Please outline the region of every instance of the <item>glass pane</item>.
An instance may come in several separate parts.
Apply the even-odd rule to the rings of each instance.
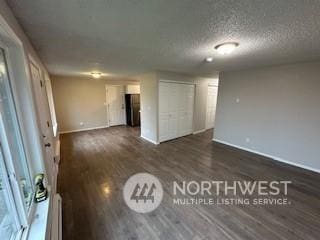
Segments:
[[[0,112],[4,127],[6,132],[8,143],[10,147],[11,156],[14,162],[15,169],[15,173],[20,182],[21,191],[23,195],[26,208],[30,206],[32,199],[33,193],[31,180],[27,163],[23,146],[19,129],[19,125],[16,116],[15,108],[11,93],[11,88],[9,80],[7,64],[6,65],[5,53],[3,49],[0,49]]]
[[[11,205],[9,200],[8,191],[7,185],[5,180],[7,180],[2,177],[6,176],[2,154],[2,150],[0,147],[0,239],[11,239],[15,232],[15,225],[13,220],[12,211],[8,210],[11,209]]]

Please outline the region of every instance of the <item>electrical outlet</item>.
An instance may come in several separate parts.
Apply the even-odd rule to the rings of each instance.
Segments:
[[[247,144],[248,143],[250,142],[250,138],[248,137],[247,136],[245,140]]]
[[[236,103],[239,103],[240,101],[240,99],[238,98],[236,98]]]
[[[85,124],[82,122],[80,122],[80,126],[83,126]]]

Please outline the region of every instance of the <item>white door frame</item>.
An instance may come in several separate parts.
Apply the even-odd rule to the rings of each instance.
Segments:
[[[36,108],[38,123],[40,129],[41,149],[42,147],[43,156],[45,157],[44,166],[45,164],[49,184],[54,187],[53,184],[55,182],[54,177],[55,179],[54,172],[54,140],[53,142],[54,137],[52,125],[51,116],[49,110],[49,105],[46,91],[45,82],[45,77],[40,66],[39,65],[32,56],[29,55],[29,61],[30,75],[32,84],[32,88],[35,99]],[[31,68],[31,64],[39,71],[39,75],[42,83],[37,83],[33,78]],[[35,84],[42,84],[41,91],[45,91],[45,95],[38,96],[43,100],[39,103],[37,103],[37,96],[35,95],[40,94],[36,90]],[[44,145],[49,143],[51,145],[49,151]],[[41,105],[41,110],[37,107]]]
[[[122,123],[118,125],[125,125],[126,121],[125,106],[125,92],[124,85],[119,85],[107,84],[105,85],[106,95],[106,103],[105,103],[107,115],[107,127],[110,127],[110,119],[108,99],[108,88],[111,87],[122,87],[123,89],[121,99],[122,97],[123,107],[123,111],[122,115],[123,115]]]
[[[208,118],[207,114],[208,106],[208,102],[209,88],[212,87],[216,87],[217,89],[217,96],[218,94],[218,85],[216,84],[208,84],[207,91],[207,95],[206,110],[206,114],[205,129],[207,130],[213,128],[210,126],[208,126]]]

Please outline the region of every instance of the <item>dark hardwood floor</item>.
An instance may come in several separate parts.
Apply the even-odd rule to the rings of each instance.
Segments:
[[[63,240],[89,240],[104,239],[108,240],[137,239],[149,240],[162,239],[166,240],[177,239],[197,240],[204,239],[215,239],[219,240],[228,239],[291,239],[320,239],[320,174],[314,173],[277,162],[257,155],[212,142],[212,131],[185,137],[164,143],[156,146],[139,137],[140,132],[138,128],[119,127],[61,135],[61,162],[58,180],[58,188],[63,200]],[[180,181],[185,180],[289,180],[293,182],[288,188],[288,195],[291,205],[287,206],[255,206],[251,205],[207,206],[200,205],[194,206],[179,206],[173,204],[171,188],[174,180]],[[122,195],[122,188],[127,179],[133,174],[139,172],[148,172],[158,177],[164,187],[164,198],[160,206],[153,212],[146,214],[135,213],[125,205]]]

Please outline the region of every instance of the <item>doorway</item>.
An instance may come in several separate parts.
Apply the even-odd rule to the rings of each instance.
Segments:
[[[214,85],[209,85],[208,88],[207,102],[206,117],[206,129],[209,129],[214,128],[215,121],[216,107],[217,102],[218,86]]]
[[[123,125],[125,124],[125,114],[124,93],[124,86],[120,85],[106,85],[106,100],[107,110],[108,126],[112,126]]]

